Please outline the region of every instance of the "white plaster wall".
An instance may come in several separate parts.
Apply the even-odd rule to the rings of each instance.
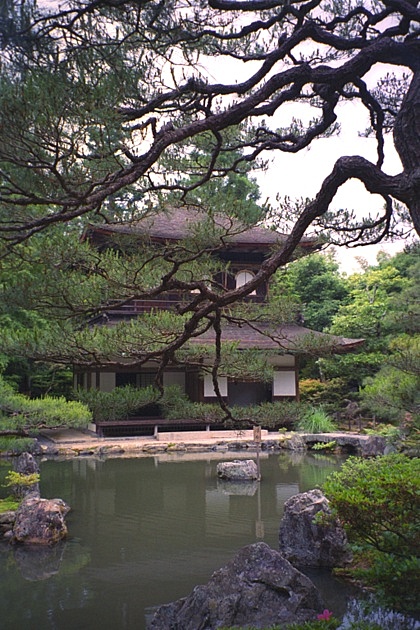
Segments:
[[[276,356],[270,357],[270,364],[273,365],[281,367],[294,367],[296,363],[295,356],[291,355],[278,355]]]
[[[204,397],[215,397],[216,395],[213,385],[211,375],[206,374],[204,377]],[[218,383],[221,395],[222,397],[227,397],[228,393],[227,377],[218,377]]]
[[[164,372],[163,377],[163,386],[166,387],[172,385],[177,385],[185,392],[185,372],[177,372],[173,371],[171,372]]]
[[[296,396],[296,377],[294,371],[278,371],[274,373],[273,382],[273,396]]]
[[[116,384],[116,380],[115,373],[107,372],[101,372],[100,375],[100,390],[105,392],[109,392],[113,390],[115,388]]]

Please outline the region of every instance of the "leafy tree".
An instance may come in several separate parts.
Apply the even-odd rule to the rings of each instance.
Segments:
[[[418,33],[419,11],[413,0],[332,3],[328,1],[232,0],[139,2],[128,0],[71,0],[61,8],[7,0],[0,15],[0,45],[3,53],[0,73],[0,236],[8,279],[3,290],[28,311],[31,305],[56,323],[35,325],[31,341],[20,328],[7,337],[5,352],[52,360],[55,346],[68,360],[76,354],[85,366],[94,367],[105,359],[115,363],[114,349],[137,348],[133,361],[155,360],[161,372],[193,335],[213,326],[220,341],[220,323],[232,317],[232,305],[268,281],[276,270],[291,260],[308,228],[334,242],[354,245],[375,242],[401,232],[400,217],[407,218],[419,232],[418,141],[419,58]],[[225,291],[207,279],[219,271],[210,255],[227,233],[212,223],[209,208],[217,194],[228,194],[226,217],[256,221],[257,198],[248,167],[279,152],[297,154],[338,131],[337,118],[340,105],[355,101],[370,118],[369,134],[377,141],[374,162],[358,155],[340,157],[312,200],[282,200],[271,216],[273,225],[286,227],[287,234],[253,279],[238,289]],[[168,251],[147,246],[136,252],[127,243],[125,252],[93,250],[76,239],[89,221],[97,224],[152,216],[174,202],[201,204],[210,219],[196,228],[195,238]],[[79,330],[86,316],[99,316],[112,299],[121,304],[134,297],[150,299],[180,289],[188,296],[177,319],[165,315],[150,317],[114,332]],[[358,218],[351,209],[334,212],[334,196],[349,179],[359,179],[370,193],[383,197],[384,209],[378,216]],[[402,165],[401,172],[390,176],[384,169],[387,133],[392,131]],[[288,116],[289,106],[298,103],[305,107],[307,122]],[[232,67],[232,80],[215,81],[216,67]],[[221,361],[221,344],[217,344],[214,376]],[[29,276],[18,291],[17,277]],[[383,75],[375,85],[371,78],[377,72]]]
[[[309,256],[301,258],[291,263],[276,274],[270,294],[271,299],[275,301],[278,295],[287,296],[292,300],[296,300],[300,305],[303,320],[308,327],[315,330],[322,331],[329,327],[335,314],[345,300],[348,291],[345,279],[340,275],[339,266],[334,259],[334,254],[329,253],[325,254],[316,253]]]
[[[325,359],[321,359],[321,368],[328,377],[345,377],[356,386],[361,386],[365,378],[374,375],[386,362],[395,338],[405,333],[411,338],[419,327],[416,287],[417,282],[418,256],[399,254],[395,257],[382,257],[378,265],[370,267],[360,273],[351,275],[348,280],[350,291],[347,303],[342,305],[333,319],[329,332],[349,337],[364,338],[365,342],[361,350],[351,355]]]
[[[406,418],[412,418],[418,429],[420,418],[420,375],[419,370],[420,360],[420,335],[399,337],[390,344],[390,355],[386,357],[386,362],[374,377],[367,379],[361,392],[361,398],[365,406],[374,414],[383,420],[393,421],[402,424]]]

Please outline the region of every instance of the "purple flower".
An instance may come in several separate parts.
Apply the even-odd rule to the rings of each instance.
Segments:
[[[317,615],[317,619],[320,620],[324,620],[329,621],[333,615],[333,613],[327,609],[326,608],[323,612],[323,613]]]

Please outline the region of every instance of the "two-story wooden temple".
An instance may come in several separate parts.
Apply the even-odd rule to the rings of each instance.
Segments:
[[[340,338],[312,331],[294,322],[275,326],[269,322],[254,324],[243,321],[239,324],[224,322],[222,330],[222,341],[232,342],[240,349],[259,349],[268,352],[273,374],[271,383],[256,379],[243,381],[225,376],[219,376],[218,383],[220,392],[227,404],[241,406],[299,398],[298,372],[299,347],[303,338],[311,338],[321,354],[323,346],[334,352],[340,353],[350,351],[361,344],[364,340]],[[285,239],[285,235],[260,227],[243,228],[234,227],[224,218],[216,218],[222,228],[226,228],[214,252],[226,265],[217,278],[218,284],[228,290],[242,286],[254,276],[263,262]],[[166,212],[136,222],[93,225],[86,230],[85,237],[98,248],[108,247],[126,237],[135,242],[136,237],[144,244],[145,238],[151,243],[163,247],[187,240],[204,216],[192,209],[172,209]],[[142,388],[153,383],[157,369],[156,364],[149,362],[138,368],[109,369],[105,367],[94,371],[75,366],[76,386],[87,388],[95,387],[103,391],[111,391],[116,387],[130,384]],[[216,402],[211,374],[196,367],[177,365],[166,367],[163,376],[163,386],[178,385],[193,402]],[[183,297],[176,291],[159,295],[156,299],[133,299],[116,308],[110,306],[101,321],[107,325],[141,316],[152,309],[174,309]],[[247,297],[247,301],[261,304],[267,301],[269,288],[267,284],[261,284]],[[215,346],[215,332],[211,328],[202,334],[189,340],[190,344]],[[306,237],[299,245],[309,252],[316,248],[315,240]]]

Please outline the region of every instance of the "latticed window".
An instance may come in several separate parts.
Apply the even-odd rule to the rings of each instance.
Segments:
[[[254,274],[251,272],[247,270],[241,270],[236,276],[236,288],[239,288],[244,285],[250,281],[254,278]],[[250,295],[254,295],[256,294],[256,290],[255,290],[250,293]]]

